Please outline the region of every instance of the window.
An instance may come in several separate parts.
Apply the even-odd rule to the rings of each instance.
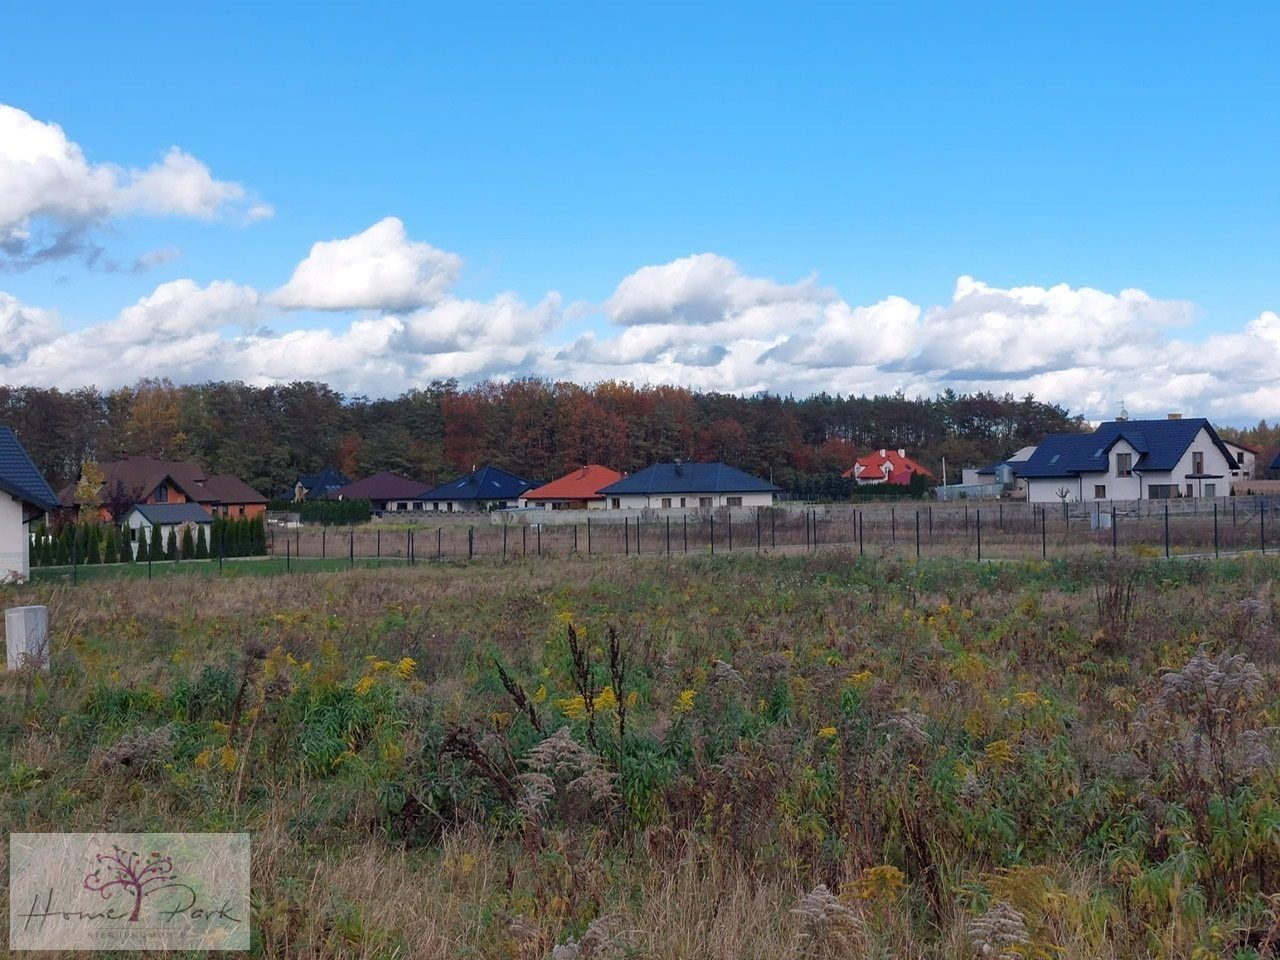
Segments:
[[[1105,500],[1107,495],[1105,484],[1096,484],[1094,490],[1094,497],[1098,500]]]
[[[1167,499],[1171,496],[1172,487],[1167,484],[1151,484],[1147,486],[1148,494],[1148,498],[1152,500]]]
[[[671,508],[672,504],[672,499],[669,497],[664,497],[661,501],[662,508]]]
[[[681,496],[680,501],[680,507],[684,509],[687,505],[687,498]]]
[[[1192,474],[1204,474],[1204,456],[1203,452],[1197,451],[1192,452]]]
[[[167,485],[162,485],[155,490],[155,503],[167,503],[169,499],[169,491]]]
[[[1132,476],[1132,453],[1116,453],[1116,461],[1115,470],[1117,477],[1123,478]]]
[[[705,509],[710,509],[713,505],[713,499],[710,497],[699,497],[699,507]]]
[[[730,496],[726,498],[726,505],[730,507],[738,507],[742,506],[743,501],[741,496]]]
[[[1204,496],[1208,498],[1216,498],[1216,484],[1212,483],[1206,483],[1204,487]]]
[[[611,505],[613,509],[620,509],[620,498],[614,496],[611,500]]]
[[[1194,496],[1194,488],[1193,484],[1188,482],[1185,486],[1186,493],[1185,494],[1186,497],[1190,498]]]

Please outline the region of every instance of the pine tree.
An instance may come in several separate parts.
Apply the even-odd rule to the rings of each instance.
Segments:
[[[148,538],[140,532],[137,542],[137,547],[136,562],[141,563],[145,563],[149,561],[150,555],[148,547]]]
[[[54,551],[54,564],[64,566],[70,563],[70,552],[68,539],[67,528],[63,527],[54,539],[53,549]]]
[[[105,564],[116,564],[119,560],[118,549],[117,530],[113,527],[108,527],[105,532],[102,556],[102,562]]]
[[[201,524],[199,527],[195,543],[195,559],[209,559],[210,555],[206,539],[205,529],[205,525]]]
[[[32,535],[29,539],[29,566],[34,568],[40,565],[40,553],[37,544],[36,536]]]
[[[149,553],[150,558],[154,561],[161,559],[164,555],[164,544],[159,525],[152,525],[150,534]]]
[[[167,538],[167,541],[164,550],[164,556],[171,561],[176,561],[178,558],[178,541],[175,529],[170,527]]]
[[[100,564],[102,561],[99,534],[98,528],[86,525],[85,534],[85,547],[84,562],[87,564]]]
[[[265,524],[263,517],[259,516],[252,520],[254,536],[254,554],[260,556],[265,555],[267,551],[267,546]]]
[[[184,524],[181,539],[181,551],[180,555],[181,559],[192,559],[195,555],[195,545],[190,524]]]

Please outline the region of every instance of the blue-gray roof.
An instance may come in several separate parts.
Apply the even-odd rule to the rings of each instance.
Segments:
[[[0,426],[0,490],[17,497],[40,511],[52,511],[60,505],[57,497],[12,430],[5,426]]]
[[[682,462],[656,464],[599,490],[603,495],[694,493],[727,493],[780,492],[780,487],[720,462],[704,463]]]
[[[212,523],[212,517],[206,509],[197,503],[136,504],[132,509],[137,510],[152,525],[174,525],[188,523]]]
[[[501,501],[518,499],[523,493],[539,484],[493,466],[486,466],[480,469],[435,488],[415,498],[424,501]]]
[[[1039,446],[1028,460],[1012,464],[1017,476],[1027,478],[1045,478],[1068,477],[1086,473],[1106,472],[1109,468],[1109,451],[1122,438],[1138,453],[1133,466],[1134,470],[1157,472],[1173,470],[1201,430],[1207,430],[1209,437],[1233,466],[1237,462],[1209,422],[1203,418],[1180,419],[1114,421],[1102,423],[1093,433],[1049,435]]]
[[[1272,463],[1271,468],[1276,470],[1280,470],[1280,453],[1277,453],[1276,457]]]

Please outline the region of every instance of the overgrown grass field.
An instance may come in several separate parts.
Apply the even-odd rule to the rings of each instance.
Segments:
[[[0,707],[0,821],[6,830],[251,831],[253,839],[253,956],[322,958],[725,958],[858,957],[1273,957],[1280,946],[1280,793],[1273,739],[1280,709],[1280,612],[1273,559],[1191,562],[1087,560],[981,566],[958,561],[863,560],[834,551],[813,556],[477,563],[258,576],[110,579],[7,590],[0,600],[50,605],[53,671],[5,674]]]

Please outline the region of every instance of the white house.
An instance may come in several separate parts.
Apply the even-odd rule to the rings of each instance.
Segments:
[[[11,429],[0,425],[0,582],[28,579],[29,574],[30,524],[58,506],[58,499]]]
[[[599,493],[605,497],[608,509],[665,509],[708,510],[723,507],[765,507],[773,504],[781,488],[723,463],[675,462],[656,464],[600,489]]]
[[[1120,420],[1103,423],[1092,433],[1052,435],[1046,438],[1026,461],[1012,464],[1016,476],[1027,483],[1028,499],[1033,502],[1163,499],[1178,497],[1212,497],[1229,495],[1232,472],[1240,468],[1233,454],[1206,419],[1172,416],[1163,420]]]
[[[191,526],[193,538],[197,537],[199,528],[204,527],[206,545],[211,546],[212,515],[199,504],[198,503],[135,504],[122,520],[129,537],[131,548],[136,557],[140,540],[151,540],[153,528],[159,528],[161,543],[167,547],[169,534],[173,532],[177,542],[181,543],[184,527]]]
[[[1234,441],[1224,440],[1224,444],[1237,461],[1237,469],[1231,472],[1232,479],[1239,480],[1251,480],[1255,478],[1257,462],[1259,451],[1254,448]]]

